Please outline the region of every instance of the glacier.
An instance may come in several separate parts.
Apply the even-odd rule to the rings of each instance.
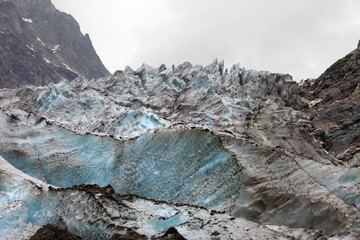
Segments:
[[[293,106],[304,103],[294,91],[297,85],[289,75],[244,69],[238,63],[229,69],[224,69],[224,62],[214,61],[207,66],[193,65],[188,62],[167,68],[164,64],[157,68],[144,64],[136,71],[127,66],[124,71],[117,71],[111,77],[89,80],[81,76],[71,82],[67,81],[40,87],[26,86],[16,89],[0,89],[0,192],[2,207],[0,222],[1,235],[26,239],[47,224],[64,227],[85,239],[95,239],[134,234],[145,239],[161,237],[171,228],[187,239],[222,239],[250,237],[254,239],[288,239],[295,238],[310,239],[356,239],[360,231],[359,169],[341,163],[322,147],[318,138],[309,132],[312,125],[308,115]]]
[[[176,232],[186,239],[210,239],[210,236],[220,236],[224,239],[233,238],[241,239],[245,238],[264,239],[292,239],[297,236],[301,236],[305,239],[318,239],[323,236],[319,231],[303,229],[294,229],[287,227],[279,227],[268,225],[264,226],[239,218],[235,218],[221,212],[212,211],[191,205],[179,204],[174,205],[164,202],[146,199],[135,195],[120,195],[115,193],[114,189],[110,186],[102,188],[96,185],[82,185],[65,189],[57,188],[29,176],[9,164],[1,157],[1,182],[0,187],[3,198],[2,208],[6,209],[2,214],[0,220],[0,232],[3,239],[12,239],[16,237],[20,239],[26,239],[38,230],[46,223],[50,223],[60,226],[67,226],[70,231],[81,236],[85,239],[108,239],[113,236],[136,236],[136,239],[144,239],[162,236],[166,230],[176,227]],[[355,239],[356,235],[346,235],[347,239]],[[340,234],[329,239],[342,239]]]

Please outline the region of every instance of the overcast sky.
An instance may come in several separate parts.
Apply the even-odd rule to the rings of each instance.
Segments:
[[[144,62],[153,66],[159,66],[162,62],[169,66],[173,64],[177,65],[185,61],[189,61],[194,64],[210,64],[214,58],[223,59],[227,67],[239,62],[246,69],[267,70],[274,72],[289,73],[297,80],[309,78],[316,78],[334,62],[356,48],[360,35],[360,0],[211,0],[52,0],[53,4],[60,10],[73,15],[80,25],[83,33],[88,33],[98,54],[106,67],[112,72],[122,69],[127,65],[136,70]]]

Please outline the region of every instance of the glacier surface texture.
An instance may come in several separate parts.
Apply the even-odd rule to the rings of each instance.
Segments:
[[[190,239],[355,239],[360,232],[359,169],[341,162],[323,148],[320,139],[308,129],[313,128],[309,115],[297,107],[307,102],[295,93],[298,86],[289,75],[250,70],[235,65],[230,69],[224,69],[224,63],[216,60],[208,66],[193,65],[187,62],[168,68],[164,65],[157,68],[144,65],[136,71],[128,67],[123,71],[117,71],[111,77],[89,80],[81,76],[71,82],[65,81],[40,87],[27,86],[16,89],[0,89],[0,239],[28,239],[44,226],[58,226],[84,239],[170,239],[175,236]]]

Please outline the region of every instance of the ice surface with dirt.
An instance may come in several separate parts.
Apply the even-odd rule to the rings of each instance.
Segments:
[[[0,89],[0,152],[1,157],[0,182],[0,232],[24,240],[46,224],[61,226],[86,239],[109,238],[116,235],[125,236],[135,235],[143,238],[160,237],[174,230],[187,239],[265,239],[306,239],[327,238],[334,234],[333,239],[355,239],[360,230],[360,198],[358,193],[360,174],[358,169],[339,162],[321,146],[321,142],[310,132],[311,122],[306,114],[292,107],[300,100],[293,94],[295,84],[289,75],[250,70],[235,65],[230,69],[224,69],[224,63],[216,60],[208,66],[192,65],[188,62],[167,68],[164,64],[157,68],[144,65],[136,71],[128,67],[107,78],[90,80],[80,77],[71,82],[66,81],[41,87],[26,86],[18,89]]]

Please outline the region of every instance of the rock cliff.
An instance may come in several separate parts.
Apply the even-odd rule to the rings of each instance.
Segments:
[[[296,88],[295,93],[301,97],[302,101],[307,103],[306,107],[301,110],[308,115],[312,125],[312,133],[322,142],[323,148],[335,155],[337,159],[354,167],[359,167],[360,163],[360,87],[360,44],[356,49],[344,57],[337,61],[331,66],[316,80],[308,80]]]
[[[0,0],[0,88],[5,87],[12,88],[27,84],[36,85],[45,85],[53,82],[57,82],[63,79],[72,80],[81,74],[90,79],[103,77],[109,74],[94,50],[88,34],[83,35],[80,31],[80,27],[72,16],[61,12],[54,7],[50,0]]]

